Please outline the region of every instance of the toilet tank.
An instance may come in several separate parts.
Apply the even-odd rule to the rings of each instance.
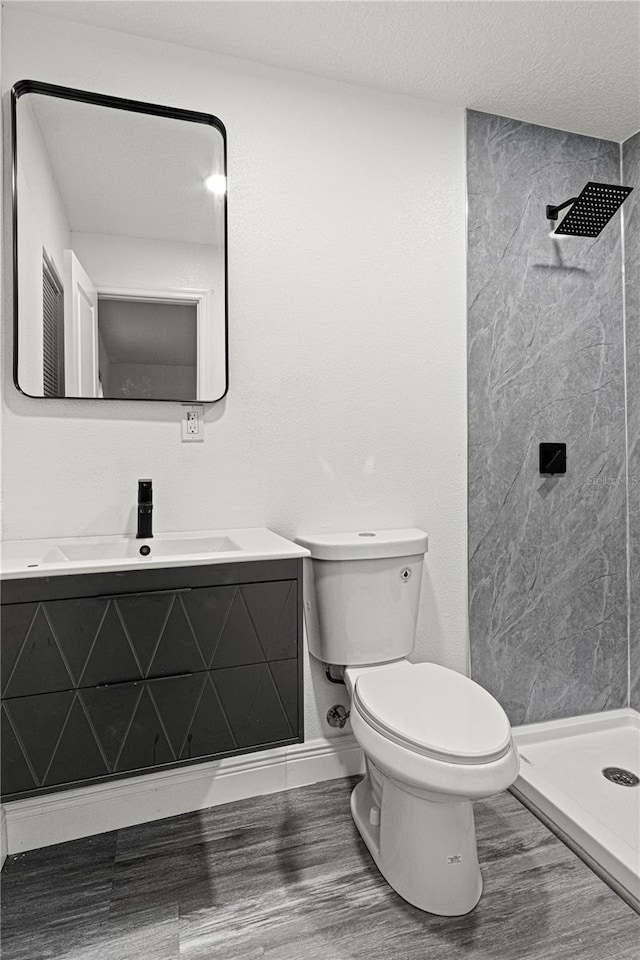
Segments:
[[[314,584],[305,594],[308,645],[311,654],[325,663],[347,665],[384,663],[407,656],[413,650],[427,536],[423,531],[416,529],[396,529],[299,536],[296,541],[310,550]]]

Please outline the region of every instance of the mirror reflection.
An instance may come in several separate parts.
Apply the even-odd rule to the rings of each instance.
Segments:
[[[15,166],[17,212],[16,279],[17,387],[30,396],[196,401],[205,402],[219,400],[226,391],[226,181],[224,128],[215,117],[141,105],[25,81],[14,88]]]

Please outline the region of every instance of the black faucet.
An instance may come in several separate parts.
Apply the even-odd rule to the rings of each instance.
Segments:
[[[152,479],[139,479],[138,484],[137,536],[138,539],[148,539],[153,537],[152,526],[153,497],[152,484]]]

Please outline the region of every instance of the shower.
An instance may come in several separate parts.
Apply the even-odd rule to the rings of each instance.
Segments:
[[[596,238],[634,188],[620,185],[588,182],[578,197],[574,197],[557,206],[547,205],[545,214],[549,220],[557,220],[559,211],[570,205],[571,209],[562,220],[553,234]]]

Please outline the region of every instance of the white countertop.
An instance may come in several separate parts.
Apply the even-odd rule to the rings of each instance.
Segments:
[[[241,528],[224,530],[160,533],[149,539],[138,539],[133,536],[106,536],[9,541],[0,544],[0,578],[11,579],[91,573],[121,572],[125,570],[133,570],[307,557],[310,551],[265,528]],[[140,548],[147,549],[151,551],[145,556],[140,554]]]

